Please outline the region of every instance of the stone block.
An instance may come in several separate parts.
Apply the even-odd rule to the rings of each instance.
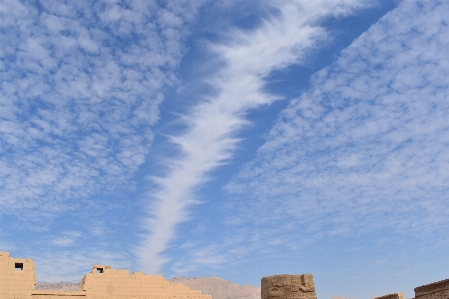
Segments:
[[[272,276],[263,277],[261,281],[261,295],[262,299],[316,299],[316,295],[315,290],[312,274],[292,275],[284,274]]]
[[[444,299],[449,298],[449,279],[445,279],[447,280],[444,280],[421,286],[414,289],[415,293],[415,299],[440,299],[438,298]]]
[[[385,295],[378,297],[372,298],[375,299],[404,299],[404,297],[403,293],[399,292],[400,293],[396,293]]]

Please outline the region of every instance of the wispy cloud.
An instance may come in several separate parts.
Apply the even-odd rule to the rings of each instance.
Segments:
[[[153,138],[151,127],[157,122],[164,89],[176,83],[175,71],[183,54],[183,42],[188,34],[189,23],[194,20],[201,2],[172,1],[159,5],[152,1],[79,1],[73,2],[37,1],[15,1],[8,0],[0,2],[0,139],[0,209],[2,214],[12,214],[27,210],[30,218],[36,218],[34,214],[52,215],[98,192],[105,193],[133,189],[132,176],[144,161]]]
[[[235,262],[229,254],[221,250],[220,246],[214,244],[205,246],[200,248],[192,244],[192,248],[196,248],[190,251],[190,254],[182,257],[174,263],[173,268],[174,274],[179,275],[185,275],[193,272],[204,267],[215,269],[223,268],[223,265],[229,265],[229,263]]]
[[[383,229],[416,234],[447,230],[449,211],[447,203],[449,180],[449,88],[449,48],[448,3],[435,1],[403,1],[398,8],[389,13],[343,51],[337,62],[314,75],[310,90],[290,104],[281,114],[265,143],[259,150],[256,159],[248,164],[226,187],[233,196],[232,209],[237,227],[249,222],[257,229],[266,233],[266,238],[284,238],[283,246],[300,244],[310,236],[322,237]],[[273,231],[272,223],[283,230]],[[302,234],[292,234],[301,226]]]
[[[325,29],[319,26],[319,21],[326,17],[349,13],[360,4],[356,1],[275,1],[271,3],[278,8],[278,15],[264,21],[260,27],[250,32],[234,30],[227,37],[227,42],[209,46],[222,63],[222,67],[208,82],[214,90],[214,95],[205,96],[199,104],[193,107],[183,119],[186,127],[186,133],[171,137],[171,141],[179,148],[179,155],[167,161],[168,166],[166,175],[154,179],[159,188],[150,195],[152,200],[150,216],[146,219],[144,227],[148,232],[138,250],[145,271],[157,272],[167,260],[161,255],[175,235],[175,227],[186,219],[186,209],[197,202],[194,195],[195,189],[208,179],[209,172],[230,159],[238,141],[237,134],[247,123],[245,116],[246,111],[274,102],[278,97],[263,92],[265,78],[274,70],[283,68],[293,63],[299,63],[317,42],[326,39]]]
[[[62,234],[62,236],[56,238],[51,241],[52,244],[58,246],[64,247],[69,246],[75,243],[82,235],[80,232],[76,231],[67,231]]]
[[[85,273],[89,272],[94,264],[103,264],[112,266],[119,269],[130,269],[130,264],[128,255],[122,252],[118,252],[113,253],[108,250],[104,250],[92,247],[87,250],[85,248],[77,250],[68,249],[64,250],[52,250],[49,252],[39,254],[37,258],[33,257],[36,267],[36,277],[37,281],[55,282],[63,280],[66,281],[79,282]]]

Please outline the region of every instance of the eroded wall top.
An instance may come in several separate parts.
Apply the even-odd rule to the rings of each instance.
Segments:
[[[404,299],[404,296],[402,292],[398,292],[400,293],[396,293],[385,295],[378,297],[372,298],[375,299]]]
[[[211,299],[210,295],[203,295],[199,290],[192,290],[184,285],[176,283],[171,283],[159,275],[146,275],[141,272],[131,274],[129,270],[123,270],[113,269],[109,266],[98,264],[94,265],[93,269],[83,277],[79,290],[75,291],[49,290],[35,290],[35,274],[34,263],[32,259],[12,258],[8,252],[0,252],[0,299],[7,299],[77,299],[126,298],[143,299]]]
[[[279,275],[263,277],[261,281],[261,295],[262,299],[316,299],[316,295],[315,290],[312,274],[292,275],[284,274]]]
[[[211,299],[210,295],[203,295],[199,290],[192,290],[186,286],[181,284],[171,283],[160,275],[148,275],[138,272],[131,274],[129,270],[125,270],[113,269],[109,266],[98,264],[93,267],[92,271],[86,274],[83,278],[80,285],[80,291],[84,291],[87,298],[150,298],[154,299],[158,298],[163,299]]]
[[[34,263],[32,259],[16,258],[10,257],[9,252],[0,252],[0,298],[31,298],[31,291],[34,289],[36,282]]]
[[[415,293],[415,298],[418,299],[436,299],[438,298],[445,299],[449,298],[449,279],[448,279],[436,282],[417,287],[414,289]]]

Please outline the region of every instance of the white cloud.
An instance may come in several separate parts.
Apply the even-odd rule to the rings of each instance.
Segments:
[[[108,250],[104,250],[94,247],[87,250],[84,248],[80,250],[57,250],[38,254],[33,257],[35,263],[36,273],[36,280],[39,281],[49,282],[66,281],[79,282],[86,273],[91,271],[93,264],[100,264],[109,265],[117,269],[129,269],[130,267],[129,259],[127,255],[121,252],[117,253],[112,253]]]
[[[62,234],[62,236],[56,238],[51,241],[52,244],[58,246],[64,247],[72,245],[83,235],[80,232],[76,231],[67,231]]]
[[[161,255],[175,235],[175,227],[186,219],[186,209],[197,202],[194,195],[195,189],[208,179],[208,173],[228,160],[232,155],[238,140],[235,135],[247,122],[244,115],[247,111],[275,101],[277,97],[263,92],[264,80],[273,70],[281,69],[293,63],[300,63],[307,52],[326,36],[324,28],[316,24],[325,17],[335,14],[347,14],[360,4],[355,1],[342,1],[338,3],[334,1],[282,1],[273,3],[279,8],[279,16],[273,16],[253,31],[247,32],[236,30],[229,34],[227,43],[210,45],[223,65],[208,81],[215,94],[205,97],[184,116],[186,133],[171,137],[172,142],[179,148],[180,155],[165,162],[169,165],[166,175],[153,179],[160,187],[149,196],[152,200],[150,217],[143,223],[148,232],[137,251],[141,258],[143,269],[150,272],[157,272],[167,260]],[[202,262],[207,262],[207,259],[197,259]]]
[[[220,247],[216,245],[209,245],[201,248],[195,247],[195,250],[190,251],[191,254],[184,257],[176,261],[173,266],[173,270],[174,274],[179,275],[184,275],[188,273],[191,273],[199,268],[203,267],[207,267],[215,269],[221,268],[227,263],[228,266],[232,259],[227,253],[223,253]]]
[[[2,63],[0,77],[0,131],[2,143],[0,150],[0,209],[2,214],[22,213],[32,220],[36,214],[51,216],[64,209],[67,203],[75,203],[78,198],[89,198],[92,194],[128,190],[134,188],[132,176],[144,161],[153,137],[151,128],[159,119],[159,104],[163,99],[162,90],[178,81],[174,74],[182,56],[183,41],[188,34],[189,25],[196,15],[201,2],[186,4],[182,1],[161,6],[152,1],[135,1],[115,3],[108,1],[79,1],[67,3],[43,0],[38,3],[31,1],[1,1],[0,6],[0,55]],[[180,10],[175,7],[178,2],[186,9]],[[32,209],[28,214],[20,212]]]
[[[447,203],[449,180],[449,123],[448,119],[449,109],[449,27],[446,20],[449,9],[448,3],[435,1],[404,1],[345,49],[334,64],[313,76],[310,90],[295,100],[283,111],[254,160],[243,167],[242,171],[225,187],[235,197],[231,206],[237,225],[251,224],[269,237],[285,238],[284,246],[300,244],[308,237],[324,232],[323,237],[328,234],[346,234],[384,229],[418,234],[447,229],[449,212]],[[272,223],[285,226],[284,230],[273,231]],[[301,226],[301,234],[294,233]]]

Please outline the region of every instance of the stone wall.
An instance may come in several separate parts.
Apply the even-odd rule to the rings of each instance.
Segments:
[[[36,281],[35,277],[34,262],[30,259],[19,259],[10,257],[9,253],[5,252],[0,252],[0,299],[100,299],[105,298],[162,299],[211,299],[211,295],[203,295],[201,291],[193,290],[182,284],[169,282],[159,275],[148,275],[138,272],[132,274],[127,270],[123,270],[113,269],[109,266],[103,265],[94,265],[92,271],[84,276],[81,282],[79,290],[75,291],[49,290],[35,290]]]
[[[180,299],[184,298],[195,299],[210,299],[210,295],[202,295],[201,291],[193,290],[184,285],[175,283],[171,283],[159,275],[146,275],[140,272],[135,272],[134,274],[130,274],[129,270],[122,270],[112,269],[108,266],[102,265],[94,265],[92,271],[84,276],[81,282],[80,288],[86,293],[86,298],[142,298],[165,299]]]
[[[34,263],[32,259],[12,258],[8,252],[0,252],[0,299],[104,299],[108,298],[115,299],[123,298],[144,299],[211,299],[211,295],[203,295],[199,290],[192,290],[183,284],[170,282],[159,275],[146,275],[140,272],[131,273],[127,270],[118,270],[105,265],[94,265],[92,271],[84,275],[78,291],[72,291],[35,289],[36,280]],[[261,299],[316,299],[315,287],[312,274],[292,275],[282,274],[273,276],[263,277],[261,281]],[[449,299],[449,279],[440,281],[415,288],[415,299]],[[404,299],[403,293],[396,293],[374,298],[375,299]]]
[[[373,298],[374,299],[404,299],[404,297],[403,293],[399,292],[401,293],[395,293],[382,296]]]
[[[31,293],[34,288],[36,282],[34,264],[33,260],[30,258],[26,259],[20,258],[12,258],[8,252],[0,252],[0,299],[15,298],[31,299]]]
[[[273,276],[263,277],[261,281],[261,295],[262,299],[316,299],[316,295],[315,290],[312,274],[292,275],[282,274]]]
[[[449,299],[449,279],[445,279],[447,280],[444,280],[425,285],[418,287],[414,288],[415,294],[415,299]]]

